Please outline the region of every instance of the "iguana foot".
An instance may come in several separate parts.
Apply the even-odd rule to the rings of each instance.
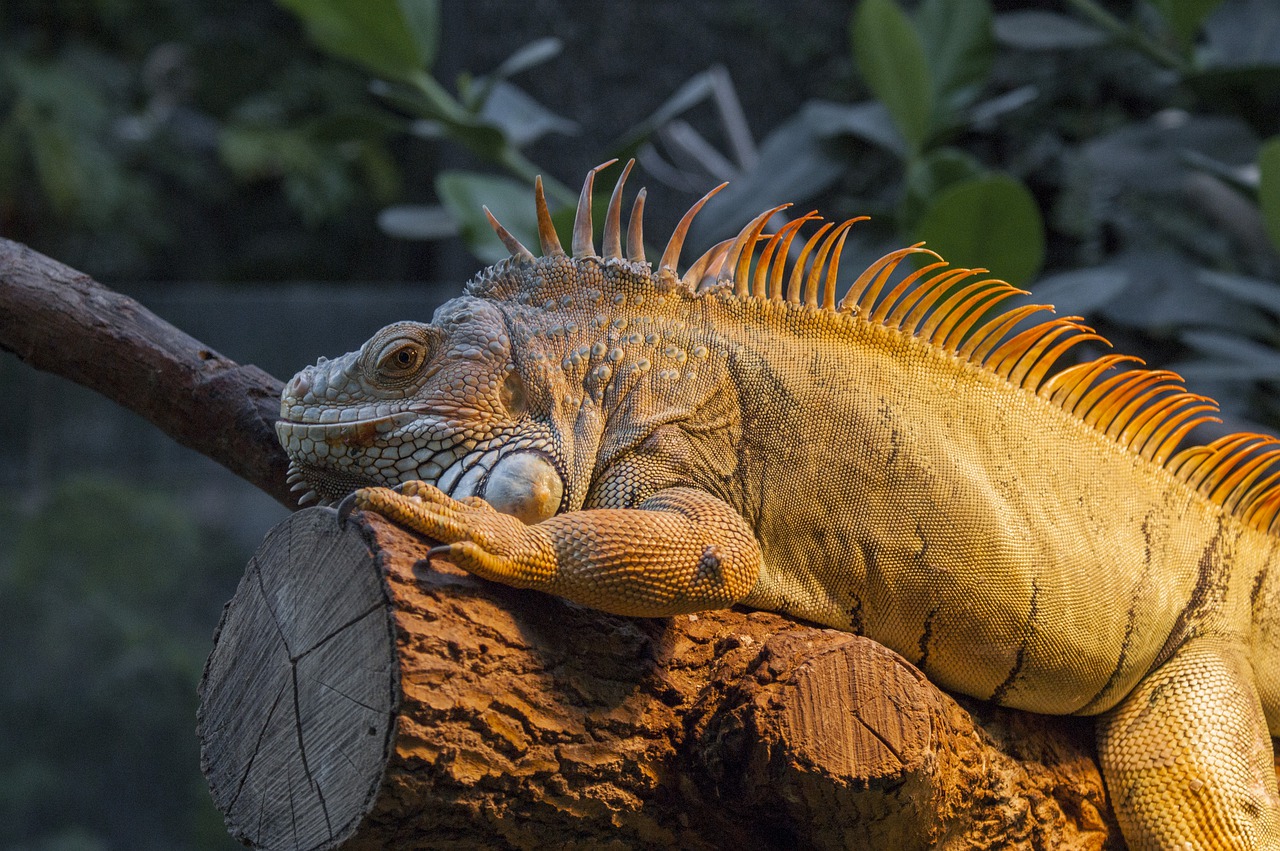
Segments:
[[[354,494],[354,504],[442,543],[440,550],[454,564],[478,576],[516,586],[549,592],[605,611],[636,616],[664,616],[726,607],[745,598],[756,584],[762,568],[760,548],[748,526],[730,506],[710,494],[691,488],[672,488],[656,494],[635,507],[570,511],[530,525],[498,511],[478,497],[455,500],[426,482],[408,482],[397,488],[363,488]]]
[[[364,510],[372,510],[443,545],[432,550],[443,554],[455,565],[484,578],[522,587],[534,587],[554,573],[556,564],[555,552],[546,534],[514,517],[498,512],[481,498],[473,496],[455,500],[431,484],[420,481],[408,481],[395,488],[366,488],[354,492],[354,505]]]

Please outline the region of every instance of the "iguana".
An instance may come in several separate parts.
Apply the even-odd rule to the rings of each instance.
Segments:
[[[278,432],[305,500],[335,501],[354,490],[354,503],[437,540],[451,562],[489,580],[550,592],[612,613],[658,617],[744,604],[867,635],[903,655],[944,688],[1034,712],[1097,715],[1098,756],[1123,833],[1131,848],[1280,849],[1280,803],[1270,735],[1280,735],[1280,440],[1244,433],[1178,451],[1183,436],[1217,410],[1211,400],[1187,392],[1176,374],[1135,367],[1136,358],[1111,354],[1052,372],[1055,362],[1076,343],[1101,339],[1076,316],[1024,322],[1045,307],[1001,304],[1022,291],[970,269],[952,269],[920,244],[888,253],[838,292],[839,257],[853,220],[819,225],[792,262],[791,245],[813,212],[765,235],[770,209],[680,273],[676,268],[690,222],[715,189],[683,216],[654,271],[644,256],[643,189],[636,196],[622,253],[621,196],[629,163],[609,200],[600,256],[593,247],[593,170],[585,180],[567,255],[554,230],[540,182],[534,187],[541,256],[536,257],[484,210],[511,256],[481,272],[427,324],[400,321],[379,331],[359,351],[303,369],[284,390]]]

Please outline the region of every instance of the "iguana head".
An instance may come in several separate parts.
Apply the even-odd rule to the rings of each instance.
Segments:
[[[693,366],[705,363],[709,349],[688,338],[699,331],[671,320],[676,300],[695,296],[685,282],[717,272],[729,246],[724,243],[697,262],[683,282],[673,274],[683,237],[701,202],[681,221],[656,274],[645,260],[640,223],[644,193],[638,195],[628,236],[628,258],[621,257],[620,194],[626,171],[614,192],[606,222],[602,257],[594,253],[591,226],[592,175],[586,179],[575,225],[572,257],[560,249],[539,181],[535,192],[543,257],[535,257],[490,216],[490,222],[513,256],[481,272],[466,286],[466,294],[439,307],[431,323],[399,322],[381,329],[357,351],[304,368],[284,388],[277,433],[290,457],[290,482],[306,502],[332,503],[356,488],[423,479],[455,497],[480,496],[500,510],[533,522],[582,503],[610,411],[678,383],[695,386]],[[682,392],[685,408],[704,404],[705,392]]]
[[[500,311],[485,300],[464,296],[442,305],[431,323],[401,322],[383,328],[357,351],[304,369],[285,386],[277,432],[291,459],[291,476],[326,504],[364,485],[391,485],[414,479],[432,482],[458,497],[480,495],[509,513],[531,520],[545,518],[556,512],[563,494],[562,465],[550,433],[525,417],[528,402],[525,381],[514,364],[510,337]]]

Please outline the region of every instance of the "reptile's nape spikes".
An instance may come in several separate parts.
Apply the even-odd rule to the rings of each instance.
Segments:
[[[645,254],[643,238],[643,217],[644,205],[647,192],[646,188],[641,188],[634,201],[629,221],[627,240],[627,259],[633,262],[642,263],[647,262]]]
[[[870,217],[862,216],[850,219],[843,223],[837,230],[839,235],[835,242],[835,246],[828,264],[826,276],[822,291],[822,305],[825,310],[836,311],[836,288],[840,261],[844,244],[853,225],[862,221],[866,221]]]
[[[804,302],[808,307],[819,307],[820,291],[823,270],[827,268],[828,259],[834,247],[838,244],[842,247],[846,235],[857,219],[850,219],[836,226],[821,244],[804,283],[804,289],[805,293]],[[839,257],[839,249],[836,249],[835,260]],[[834,310],[834,296],[832,295],[831,306]]]
[[[750,285],[747,271],[754,252],[754,248],[768,222],[774,214],[793,205],[786,203],[762,212],[741,229],[733,241],[724,262],[724,267],[717,277],[718,283],[725,283],[732,279],[735,285],[734,291],[736,296],[750,296]]]
[[[607,211],[602,242],[602,254],[605,259],[618,259],[622,258],[621,233],[621,200],[624,185],[631,170],[636,162],[632,159],[627,162],[613,190]]]
[[[825,223],[807,239],[789,277],[785,298],[787,302],[794,304],[801,304],[801,285],[804,279],[804,272],[807,259],[810,254],[830,229],[835,226],[833,222]]]
[[[496,218],[486,206],[481,207],[490,225],[500,240],[513,257],[523,260],[534,260],[533,254],[500,224]]]
[[[924,274],[934,269],[944,268],[947,264],[933,252],[922,247],[924,243],[918,243],[912,246],[898,249],[885,255],[866,268],[852,284],[837,308],[841,310],[860,308],[872,323],[883,323],[890,309],[910,284]],[[909,275],[884,298],[880,299],[881,290],[904,259],[913,254],[928,254],[939,260]]]
[[[724,264],[725,258],[735,239],[731,238],[716,244],[709,249],[692,264],[681,279],[682,284],[693,292],[698,292],[704,289],[701,284],[709,278],[714,282]]]
[[[766,250],[773,249],[775,258],[768,273],[767,298],[772,301],[781,301],[783,297],[782,283],[791,244],[794,238],[806,222],[822,219],[815,210],[802,216],[783,226],[770,241]]]
[[[722,183],[711,190],[694,204],[685,214],[677,225],[663,253],[657,269],[660,275],[665,271],[678,278],[677,266],[684,241],[694,217],[713,196],[727,186],[727,182]]]
[[[543,256],[563,255],[564,253],[548,209],[541,177],[537,176],[535,180],[535,203],[538,223],[541,251]]]
[[[572,257],[580,258],[597,256],[594,249],[592,197],[593,193],[595,175],[601,170],[617,162],[616,158],[599,165],[589,171],[584,181],[576,211],[572,237]]]
[[[912,282],[912,288],[904,289],[901,284],[888,296],[891,300],[901,292],[907,293],[898,299],[883,321],[886,326],[914,334],[917,324],[927,311],[931,313],[925,323],[926,329],[933,323],[945,318],[946,314],[941,311],[930,311],[936,301],[967,277],[983,274],[988,270],[959,268],[946,270],[927,278],[920,274],[917,285],[915,275],[909,275],[902,283]],[[984,281],[989,289],[994,282]],[[919,335],[928,339],[928,335],[923,332]],[[924,269],[932,268],[931,264]]]

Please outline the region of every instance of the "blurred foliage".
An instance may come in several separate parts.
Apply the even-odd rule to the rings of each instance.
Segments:
[[[1128,248],[1157,246],[1174,254],[1203,254],[1210,229],[1222,235],[1222,222],[1197,220],[1194,208],[1183,222],[1165,206],[1171,195],[1187,194],[1189,180],[1213,203],[1234,192],[1246,206],[1257,201],[1258,130],[1275,133],[1278,113],[1235,108],[1264,92],[1280,60],[1261,48],[1251,25],[1271,32],[1277,7],[1252,1],[1130,4],[1126,21],[1091,0],[1065,0],[1067,14],[1006,2],[998,15],[988,0],[922,0],[909,10],[896,0],[861,0],[853,11],[850,28],[852,54],[872,100],[849,104],[811,101],[762,143],[762,149],[818,151],[798,185],[807,195],[833,189],[890,224],[899,237],[926,239],[956,263],[990,268],[1017,285],[1033,281],[1045,262],[1060,270],[1092,265]],[[771,203],[790,186],[778,185],[776,163],[763,160],[718,207]],[[1243,254],[1218,249],[1215,263],[1274,274],[1274,251],[1253,241]],[[1231,97],[1206,97],[1207,79],[1236,93]],[[1261,222],[1255,209],[1251,221],[1233,223],[1237,232]],[[1235,77],[1221,76],[1229,62]]]
[[[86,478],[63,485],[33,512],[18,511],[13,493],[3,501],[0,536],[13,543],[0,556],[0,711],[6,734],[0,738],[0,815],[4,847],[28,849],[208,849],[232,847],[198,770],[199,752],[193,729],[197,682],[222,603],[230,595],[242,567],[240,554],[230,552],[169,495]]]
[[[376,76],[372,89],[392,111],[412,120],[407,129],[413,135],[428,139],[446,138],[468,150],[476,159],[504,169],[516,179],[503,178],[459,169],[437,176],[436,189],[441,205],[400,204],[383,211],[378,220],[384,231],[405,239],[431,239],[461,233],[474,252],[490,262],[507,255],[482,214],[480,203],[488,204],[518,237],[528,240],[536,236],[536,225],[528,213],[528,189],[539,171],[521,150],[551,132],[574,133],[577,124],[552,112],[510,81],[512,77],[557,56],[563,46],[557,38],[539,38],[517,51],[486,76],[464,72],[458,75],[456,96],[431,74],[440,39],[440,12],[438,0],[276,0],[302,20],[315,44],[324,50]],[[543,182],[549,198],[566,208],[575,204],[576,194],[548,175]]]
[[[0,232],[109,280],[345,277],[351,274],[352,256],[375,233],[372,214],[400,191],[400,176],[386,141],[395,123],[368,101],[362,76],[316,56],[296,24],[268,3],[237,0],[172,3],[155,0],[7,0],[0,8]]]

